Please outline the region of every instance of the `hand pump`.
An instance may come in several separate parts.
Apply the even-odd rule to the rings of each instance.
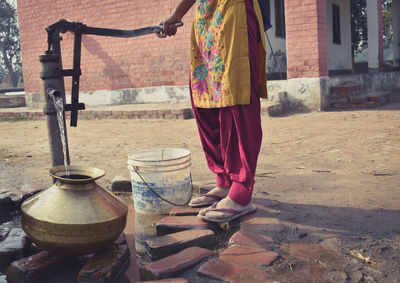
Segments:
[[[81,71],[80,67],[82,34],[127,38],[145,35],[162,31],[163,27],[159,25],[146,27],[132,30],[125,30],[93,27],[89,27],[79,22],[69,22],[64,19],[62,19],[57,22],[47,27],[46,29],[48,36],[48,47],[44,55],[38,56],[42,66],[41,79],[43,80],[45,97],[46,104],[44,109],[47,119],[50,148],[53,166],[56,166],[64,164],[62,145],[59,133],[60,131],[53,102],[53,95],[59,95],[63,98],[64,104],[64,111],[71,111],[70,126],[76,127],[78,118],[78,110],[85,110],[85,103],[79,103],[79,87]],[[62,39],[59,34],[68,32],[66,31],[74,32],[73,65],[73,69],[62,69],[62,64],[60,42]],[[65,104],[65,95],[64,76],[72,76],[71,99],[71,104]],[[69,164],[69,159],[68,142],[66,145],[67,159]],[[173,25],[177,27],[183,26],[183,22],[179,22]],[[64,114],[64,122],[65,120],[65,112]]]

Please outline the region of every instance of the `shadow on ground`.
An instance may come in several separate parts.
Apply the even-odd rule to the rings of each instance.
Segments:
[[[326,234],[340,236],[367,236],[377,238],[390,238],[400,235],[400,210],[368,209],[364,209],[349,207],[334,207],[319,205],[298,204],[282,202],[260,198],[252,199],[260,209],[260,215],[277,218],[284,222],[295,223],[296,226],[302,226],[307,230],[316,230],[321,235]]]

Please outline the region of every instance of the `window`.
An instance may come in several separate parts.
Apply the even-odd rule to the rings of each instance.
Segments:
[[[284,11],[285,13],[284,4],[284,0],[275,0],[275,26],[276,36],[285,38],[285,16]]]
[[[336,44],[341,44],[340,22],[340,9],[339,5],[333,4],[332,5],[332,19],[333,37],[333,43]]]

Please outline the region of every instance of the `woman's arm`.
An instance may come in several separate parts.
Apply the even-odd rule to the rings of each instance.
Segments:
[[[177,5],[174,10],[172,14],[167,18],[163,20],[160,24],[163,25],[164,30],[160,33],[158,33],[158,36],[163,38],[167,36],[171,36],[176,34],[177,28],[178,27],[172,26],[175,22],[180,22],[181,20],[186,14],[193,5],[194,4],[196,0],[181,0]]]

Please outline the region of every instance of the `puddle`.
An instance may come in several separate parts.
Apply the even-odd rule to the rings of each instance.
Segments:
[[[136,257],[139,263],[144,264],[150,262],[145,246],[145,241],[154,238],[156,235],[156,224],[159,220],[168,215],[162,214],[144,214],[135,212],[134,205],[131,193],[115,193],[128,207],[128,214],[127,225],[124,232],[129,235],[130,234],[134,234],[134,242]]]

